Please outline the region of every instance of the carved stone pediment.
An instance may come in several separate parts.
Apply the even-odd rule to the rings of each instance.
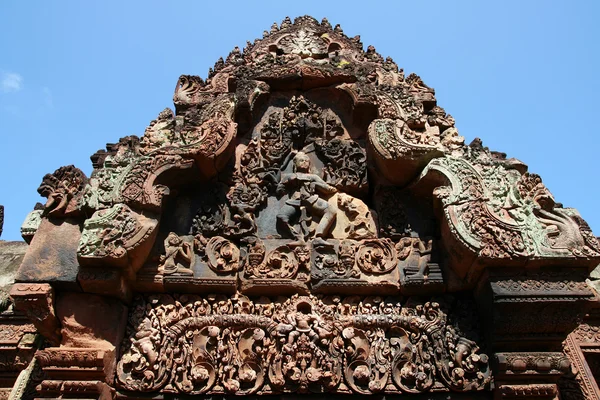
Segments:
[[[538,175],[528,172],[526,164],[485,148],[478,138],[467,146],[455,127],[455,119],[436,103],[435,92],[415,74],[406,75],[396,64],[324,20],[302,17],[276,24],[259,39],[219,60],[206,77],[180,75],[173,95],[174,109],[165,108],[140,136],[127,136],[91,156],[94,169],[90,177],[71,165],[46,175],[38,191],[49,200],[27,218],[22,234],[31,244],[17,275],[15,305],[29,315],[37,329],[56,347],[37,354],[48,376],[38,388],[44,397],[68,397],[65,393],[127,398],[191,395],[263,395],[296,393],[389,394],[488,391],[495,373],[497,396],[551,398],[558,393],[557,381],[569,369],[569,360],[556,354],[566,336],[599,298],[585,282],[588,272],[600,262],[600,244],[578,212],[556,202]],[[93,307],[111,322],[103,325],[89,316]],[[536,377],[535,392],[527,392],[529,375]],[[66,369],[69,357],[82,368]]]

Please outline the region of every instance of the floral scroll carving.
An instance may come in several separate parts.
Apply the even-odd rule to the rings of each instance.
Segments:
[[[301,296],[296,295],[285,301],[252,301],[240,294],[231,298],[217,295],[204,298],[192,295],[155,295],[137,299],[130,315],[128,337],[124,344],[124,353],[117,365],[117,383],[123,389],[147,392],[165,390],[188,394],[227,393],[242,395],[254,393],[317,393],[343,390],[361,394],[380,393],[422,393],[432,389],[466,391],[483,389],[491,381],[487,356],[481,353],[475,342],[458,334],[437,303],[426,303],[406,308],[397,302],[384,302],[376,298],[368,299]]]
[[[210,239],[206,245],[206,253],[208,260],[208,266],[216,272],[223,272],[228,273],[237,271],[239,263],[239,259],[240,255],[239,250],[232,242],[222,237],[217,236]]]
[[[370,239],[362,242],[360,246],[357,249],[356,259],[360,269],[368,273],[381,274],[388,272],[397,266],[397,260],[395,251],[392,242],[386,239]]]
[[[594,264],[599,255],[596,238],[590,237],[587,225],[574,209],[564,208],[556,203],[537,175],[522,172],[525,166],[517,160],[500,157],[477,145],[472,145],[466,149],[465,159],[451,157],[437,158],[431,161],[420,176],[420,183],[432,179],[443,183],[434,190],[434,195],[443,206],[445,223],[462,252],[463,256],[472,260],[478,257],[489,260],[522,260],[532,257],[548,260],[561,258],[572,259],[579,258],[584,263]],[[463,277],[467,270],[458,266],[457,271]]]

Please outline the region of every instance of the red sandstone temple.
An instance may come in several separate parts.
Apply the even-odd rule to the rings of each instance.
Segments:
[[[218,399],[239,396],[286,398],[334,396],[341,399],[375,395],[379,398],[450,399],[599,399],[596,377],[600,371],[600,314],[594,269],[600,262],[600,244],[576,209],[562,207],[525,163],[483,146],[479,138],[467,145],[456,130],[454,119],[437,104],[433,91],[415,73],[406,77],[396,64],[327,22],[304,17],[275,24],[259,39],[219,60],[205,79],[182,74],[174,90],[174,110],[164,109],[140,137],[127,136],[92,155],[92,177],[69,165],[44,176],[38,192],[48,200],[29,214],[21,230],[26,243],[0,241],[0,265],[4,280],[0,310],[0,399]]]

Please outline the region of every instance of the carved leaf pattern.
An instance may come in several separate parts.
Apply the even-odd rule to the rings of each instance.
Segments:
[[[189,394],[212,393],[229,393],[243,395],[254,393],[300,393],[333,391],[344,385],[355,393],[364,394],[383,392],[400,393],[419,393],[428,391],[435,384],[457,391],[481,390],[490,382],[490,374],[487,356],[480,353],[476,343],[458,334],[446,321],[446,315],[437,303],[424,303],[413,308],[375,298],[352,297],[345,299],[295,295],[286,301],[252,301],[240,294],[231,298],[220,295],[202,297],[194,295],[156,295],[136,298],[130,317],[123,355],[117,365],[117,386],[127,390],[147,392],[162,390]]]

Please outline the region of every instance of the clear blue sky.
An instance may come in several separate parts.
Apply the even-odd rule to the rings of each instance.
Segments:
[[[596,234],[600,235],[597,125],[600,83],[600,1],[559,2],[551,1],[393,1],[385,2],[369,1],[201,1],[179,2],[151,1],[29,1],[7,1],[0,2],[0,204],[6,205],[3,240],[20,240],[19,226],[37,201],[46,201],[35,192],[44,174],[72,163],[89,175],[91,170],[90,154],[125,135],[142,134],[147,125],[163,108],[172,106],[173,89],[180,74],[194,74],[206,77],[207,71],[220,56],[226,56],[233,47],[262,36],[262,31],[285,18],[308,14],[320,20],[325,15],[333,25],[339,23],[349,36],[360,34],[365,45],[373,44],[383,56],[390,56],[408,73],[417,72],[428,85],[436,89],[438,104],[455,117],[459,131],[469,141],[478,136],[485,145],[528,163],[531,172],[539,173],[557,201],[578,209]]]

